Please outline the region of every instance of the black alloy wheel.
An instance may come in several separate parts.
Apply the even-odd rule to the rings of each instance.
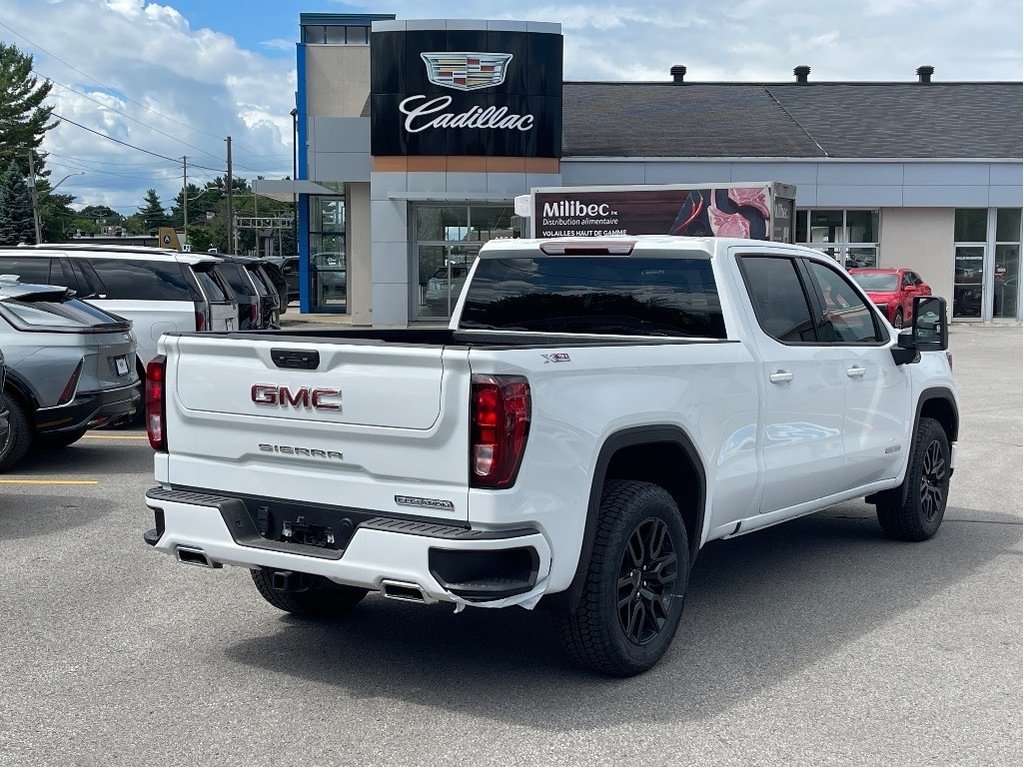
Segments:
[[[673,596],[672,591],[677,579],[677,557],[673,549],[672,540],[666,523],[658,518],[648,518],[635,527],[625,545],[619,571],[618,594],[618,610],[620,626],[628,640],[637,645],[645,645],[653,641],[667,622]]]
[[[945,498],[947,463],[945,459],[942,446],[938,439],[933,439],[928,445],[924,452],[920,486],[920,500],[922,512],[926,520],[931,521],[945,508]]]
[[[879,522],[887,537],[898,540],[920,542],[932,537],[940,527],[947,502],[951,473],[949,439],[941,424],[933,418],[922,417],[920,421],[903,483],[899,487],[880,493],[873,497]]]
[[[653,667],[670,647],[682,615],[690,560],[688,533],[675,500],[664,488],[646,481],[609,480],[603,489],[594,543],[579,598],[574,605],[553,611],[554,625],[564,650],[572,662],[609,676],[627,677],[639,674]]]

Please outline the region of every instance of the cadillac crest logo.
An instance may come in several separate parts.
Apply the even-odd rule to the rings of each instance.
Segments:
[[[458,52],[424,52],[420,54],[426,66],[428,80],[437,85],[463,91],[469,91],[497,86],[504,82],[508,64],[514,55],[505,53]]]

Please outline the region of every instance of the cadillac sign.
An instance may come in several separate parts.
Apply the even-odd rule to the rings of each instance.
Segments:
[[[430,30],[373,32],[371,36],[371,142],[373,155],[458,155],[524,157],[560,157],[561,145],[562,37],[554,33],[440,29]]]

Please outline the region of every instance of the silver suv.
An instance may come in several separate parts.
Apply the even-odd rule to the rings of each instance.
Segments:
[[[156,354],[156,342],[163,333],[175,331],[229,331],[237,329],[238,307],[233,291],[213,269],[219,260],[204,254],[181,253],[167,249],[82,243],[65,243],[0,249],[0,274],[18,275],[22,282],[65,286],[75,291],[78,298],[132,321],[138,344],[138,360],[135,366],[142,377],[146,365]]]

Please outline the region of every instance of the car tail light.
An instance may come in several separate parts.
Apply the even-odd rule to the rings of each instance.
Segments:
[[[161,451],[166,450],[165,411],[166,400],[165,379],[165,367],[166,359],[164,355],[159,355],[148,363],[146,370],[145,411],[147,433],[150,443],[154,450]]]
[[[58,401],[58,405],[64,405],[68,403],[73,399],[78,387],[84,364],[84,358],[81,358],[66,385]]]
[[[251,328],[258,328],[259,311],[258,300],[255,296],[249,305],[249,320]]]
[[[472,428],[470,458],[470,485],[474,487],[507,488],[514,484],[526,445],[531,418],[531,401],[529,384],[525,377],[517,376],[473,375],[472,380]]]
[[[201,331],[212,330],[210,316],[210,305],[204,302],[197,302],[195,306],[195,319],[196,331]]]

